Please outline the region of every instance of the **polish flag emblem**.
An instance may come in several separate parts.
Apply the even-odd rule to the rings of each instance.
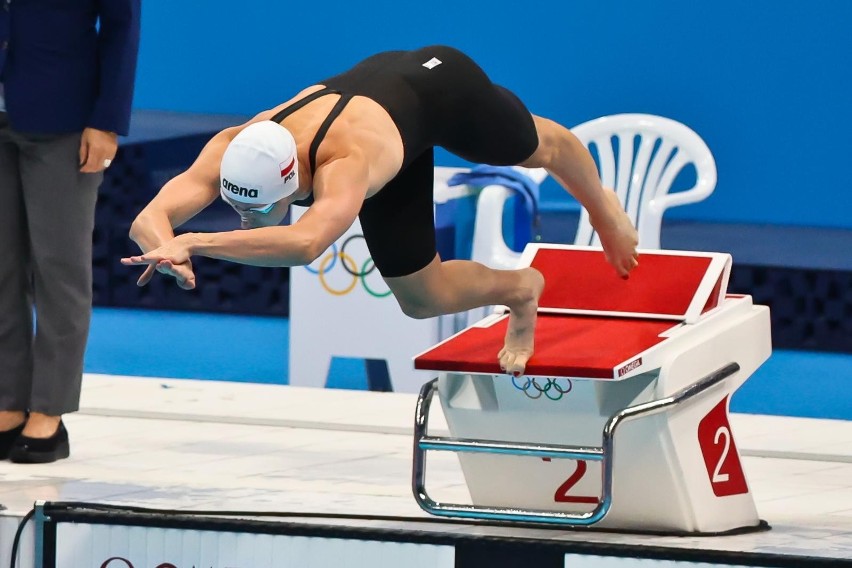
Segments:
[[[295,156],[285,168],[285,162],[281,162],[279,165],[281,174],[281,177],[286,177],[292,170],[295,164]]]

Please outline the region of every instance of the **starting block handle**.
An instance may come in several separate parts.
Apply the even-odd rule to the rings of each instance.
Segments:
[[[428,417],[433,395],[437,388],[437,377],[423,385],[417,402],[415,416],[412,486],[415,499],[425,511],[440,516],[522,522],[536,522],[580,526],[589,526],[602,520],[611,508],[615,433],[620,423],[656,414],[701,394],[737,372],[740,368],[738,363],[730,363],[690,385],[665,398],[625,408],[612,416],[605,425],[602,434],[602,447],[586,447],[543,444],[529,444],[486,440],[434,437],[428,437]],[[576,513],[541,510],[530,510],[472,505],[438,503],[430,498],[425,487],[425,455],[428,450],[476,453],[487,453],[580,460],[602,461],[602,494],[598,507],[586,513]]]
[[[522,455],[535,457],[580,460],[601,461],[603,457],[602,447],[587,448],[570,446],[513,443],[484,440],[431,437],[425,436],[420,439],[419,447],[424,450],[478,453],[490,453],[510,455]]]
[[[613,481],[614,439],[616,430],[621,423],[637,418],[650,416],[664,411],[706,392],[740,370],[740,364],[733,362],[713,372],[692,384],[674,393],[668,397],[632,406],[619,411],[608,420],[603,429],[602,444],[604,459],[602,465],[602,493],[611,500],[611,493]]]

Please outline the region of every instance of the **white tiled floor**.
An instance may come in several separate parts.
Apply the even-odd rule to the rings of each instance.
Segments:
[[[4,514],[21,517],[36,500],[85,501],[187,510],[279,511],[407,516],[418,530],[497,535],[636,544],[648,544],[648,537],[541,529],[452,525],[452,529],[415,520],[428,517],[414,502],[410,489],[412,429],[415,395],[340,391],[266,385],[89,375],[85,378],[81,412],[65,417],[72,439],[72,458],[48,465],[18,465],[0,461],[0,502],[9,509]],[[654,537],[655,545],[852,559],[852,422],[739,415],[731,417],[760,515],[774,527],[772,531],[728,537]],[[448,501],[467,501],[467,492],[455,456],[435,452],[429,460],[430,493]],[[430,434],[447,429],[438,405],[434,405]]]

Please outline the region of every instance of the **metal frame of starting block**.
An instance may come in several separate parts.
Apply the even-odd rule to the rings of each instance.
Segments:
[[[732,259],[726,254],[643,250],[638,267],[627,281],[619,279],[607,264],[601,250],[591,247],[534,244],[527,247],[520,263],[541,269],[547,282],[541,298],[536,335],[536,353],[527,365],[527,377],[516,379],[501,373],[496,357],[503,340],[508,314],[494,314],[415,357],[415,368],[440,372],[439,377],[423,385],[416,408],[412,489],[419,505],[429,513],[450,517],[557,524],[568,526],[685,533],[718,533],[762,526],[745,477],[728,418],[730,396],[769,356],[771,348],[768,307],[752,305],[751,297],[725,294]],[[457,452],[473,503],[439,503],[427,493],[426,458],[429,451]],[[437,391],[450,429],[450,438],[428,436],[428,409]]]

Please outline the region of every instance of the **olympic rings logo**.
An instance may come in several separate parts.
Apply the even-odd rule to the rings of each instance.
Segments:
[[[541,398],[543,395],[550,400],[557,401],[572,390],[573,385],[570,379],[564,379],[548,378],[543,386],[539,383],[537,378],[526,378],[523,385],[518,384],[517,379],[512,376],[512,383],[515,388],[523,392],[527,397],[535,400]]]
[[[353,255],[347,253],[347,247],[352,248],[359,238],[366,243],[363,234],[354,234],[344,239],[338,251],[337,243],[333,243],[331,249],[320,259],[304,268],[311,273],[317,275],[321,285],[326,292],[335,296],[344,296],[352,292],[360,281],[363,288],[370,295],[377,298],[383,298],[391,295],[391,290],[377,290],[369,281],[381,280],[380,274],[376,271],[376,267],[365,246],[363,247],[366,257],[363,262],[357,263]],[[332,273],[338,265],[343,269]]]

